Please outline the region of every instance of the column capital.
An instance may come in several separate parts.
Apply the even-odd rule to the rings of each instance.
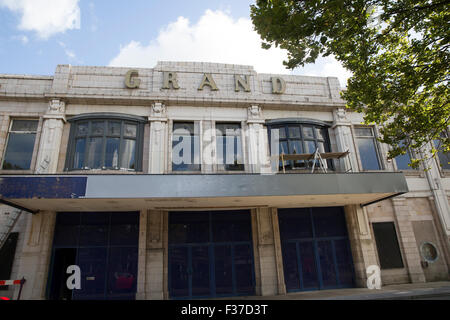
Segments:
[[[166,107],[164,103],[160,102],[156,102],[151,105],[150,116],[148,117],[148,121],[161,121],[166,122],[167,120]]]
[[[48,108],[46,114],[42,117],[45,119],[59,119],[65,122],[66,122],[65,113],[66,109],[66,105],[65,101],[56,98],[52,98],[49,102]]]
[[[263,118],[262,113],[262,109],[260,106],[256,105],[250,105],[252,106],[248,107],[248,118],[247,123],[258,123],[262,124],[266,122],[265,121]]]

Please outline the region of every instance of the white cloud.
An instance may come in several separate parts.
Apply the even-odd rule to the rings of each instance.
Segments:
[[[166,28],[162,29],[156,39],[151,40],[149,44],[133,41],[122,47],[118,55],[109,64],[113,66],[154,67],[158,60],[211,62],[250,65],[254,66],[258,72],[279,73],[289,73],[281,63],[287,56],[285,52],[277,48],[266,50],[262,49],[260,37],[254,30],[250,19],[242,18],[235,20],[229,15],[221,11],[215,11],[207,10],[196,24],[191,24],[189,20],[181,16],[176,21],[169,24]]]
[[[28,37],[24,35],[19,35],[15,36],[10,37],[14,40],[22,42],[23,45],[26,45],[29,41]]]
[[[335,76],[339,78],[341,85],[345,85],[349,73],[333,58],[319,59],[317,64],[293,70],[287,70],[281,61],[287,60],[287,52],[278,48],[273,48],[266,50],[261,48],[261,39],[253,27],[251,20],[247,18],[233,19],[229,13],[220,10],[216,11],[207,10],[195,25],[186,18],[180,17],[174,22],[170,23],[160,31],[158,37],[146,44],[136,41],[132,41],[120,48],[120,53],[110,61],[109,66],[139,67],[150,68],[154,67],[158,61],[186,61],[209,62],[249,65],[254,66],[255,70],[260,73],[297,74],[319,76]]]
[[[65,32],[67,30],[76,29],[80,29],[80,9],[78,5],[79,0],[0,0],[0,6],[6,7],[12,11],[17,12],[21,14],[21,20],[19,25],[19,29],[29,31],[35,31],[41,38],[46,39],[57,33]]]

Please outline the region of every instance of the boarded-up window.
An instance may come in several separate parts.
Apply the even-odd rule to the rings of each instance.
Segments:
[[[11,233],[1,249],[0,250],[0,280],[11,280],[10,278],[14,259],[17,242],[18,237],[18,233]],[[8,290],[8,286],[0,286],[0,290]]]
[[[393,222],[384,222],[382,223],[373,223],[373,228],[379,257],[380,267],[382,269],[403,268],[404,266],[402,261],[401,252],[399,247],[398,240],[396,233],[395,227]]]

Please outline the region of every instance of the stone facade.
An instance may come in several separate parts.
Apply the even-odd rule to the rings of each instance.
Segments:
[[[129,68],[58,66],[53,77],[0,75],[0,155],[4,156],[11,119],[39,119],[34,151],[30,170],[0,170],[0,174],[65,174],[71,124],[67,120],[76,115],[87,113],[120,113],[143,117],[148,120],[144,127],[142,172],[130,172],[126,174],[172,174],[171,136],[174,121],[194,121],[201,137],[202,174],[229,174],[218,170],[216,164],[207,162],[207,157],[217,155],[214,130],[216,122],[236,122],[241,124],[243,154],[246,174],[273,174],[266,121],[280,119],[310,119],[328,123],[331,150],[335,152],[350,151],[347,161],[336,162],[336,167],[343,172],[362,172],[360,156],[354,137],[354,127],[362,123],[362,115],[345,111],[345,102],[340,99],[340,86],[337,78],[258,74],[249,66],[206,63],[160,62],[152,69],[138,69],[133,77],[140,80],[138,88],[127,88],[124,81]],[[448,200],[450,196],[450,173],[442,170],[434,159],[429,171],[406,170],[405,174],[409,190],[407,194],[365,206],[350,204],[344,206],[355,272],[356,286],[366,286],[367,266],[379,264],[372,224],[378,222],[394,222],[405,268],[382,270],[382,283],[387,284],[444,280],[449,278],[450,252],[450,216]],[[28,279],[21,296],[26,299],[45,299],[56,213],[52,211],[42,211],[33,215],[24,212],[13,230],[20,233],[11,277]],[[139,253],[137,299],[168,299],[168,209],[148,206],[140,210]],[[256,295],[286,294],[277,206],[251,207],[251,214],[256,286]],[[420,246],[425,242],[435,243],[439,253],[439,260],[434,264],[424,264]],[[396,167],[386,159],[387,146],[380,146],[380,158],[386,171],[394,171]],[[215,83],[217,88],[202,81],[206,73]],[[3,205],[0,212],[1,220],[9,210],[17,210]],[[97,174],[125,174],[107,170],[93,170]],[[11,289],[4,293],[12,297],[18,291]],[[283,94],[279,83],[281,77],[285,85]],[[72,171],[68,174],[86,174],[86,171]],[[236,203],[235,208],[247,207],[244,203]],[[206,145],[213,146],[205,153]]]

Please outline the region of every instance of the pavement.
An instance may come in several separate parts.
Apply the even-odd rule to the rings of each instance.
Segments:
[[[354,288],[345,289],[323,290],[302,292],[288,293],[286,295],[266,296],[251,296],[226,298],[228,299],[245,300],[450,300],[450,281],[443,281],[439,282],[433,282],[393,285],[384,286],[380,289]]]

